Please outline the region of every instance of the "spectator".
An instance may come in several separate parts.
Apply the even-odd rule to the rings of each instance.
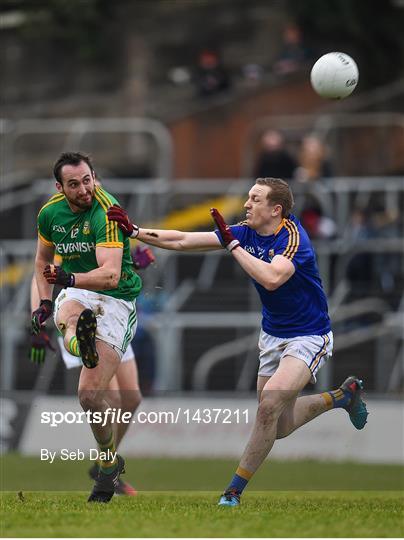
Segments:
[[[230,87],[230,79],[227,72],[218,55],[214,50],[206,49],[200,53],[198,60],[196,82],[197,89],[200,96],[207,97],[228,90]]]
[[[300,28],[295,24],[291,23],[286,26],[283,33],[283,45],[280,53],[274,65],[273,70],[277,75],[283,75],[295,72],[303,68],[305,64],[312,58],[312,55],[307,47],[304,45]]]
[[[350,282],[354,285],[355,289],[362,291],[364,287],[369,288],[372,281],[373,269],[373,258],[371,253],[360,251],[348,262],[346,275]],[[347,227],[345,241],[354,244],[358,242],[372,238],[373,234],[371,224],[371,214],[369,210],[358,207],[353,210],[348,229]]]
[[[304,136],[298,156],[299,165],[296,170],[295,179],[300,182],[309,183],[315,183],[323,178],[332,176],[331,166],[327,158],[327,149],[321,140],[315,134]],[[336,225],[333,220],[323,214],[322,210],[317,201],[309,196],[300,217],[303,225],[312,239],[329,239],[335,236],[336,232]]]
[[[308,234],[311,239],[330,239],[336,237],[337,229],[335,222],[331,218],[324,216],[322,211],[317,204],[310,203],[302,212],[300,218],[302,223]]]
[[[378,202],[373,209],[371,216],[370,228],[372,237],[381,240],[384,238],[396,238],[400,233],[400,214],[395,210],[386,208]],[[373,257],[375,275],[379,277],[380,286],[384,292],[392,293],[398,286],[396,279],[401,274],[400,259],[400,254],[391,253],[387,258],[385,254],[375,253]]]
[[[320,138],[313,134],[304,137],[301,146],[298,159],[299,163],[295,176],[296,180],[303,182],[312,182],[324,178],[332,176],[332,171],[330,163],[327,157],[327,150]]]
[[[352,258],[348,265],[347,274],[350,280],[358,286],[364,286],[368,288],[373,284],[377,283],[384,293],[392,293],[397,289],[398,285],[397,280],[401,274],[400,259],[400,255],[392,253],[387,258],[385,254],[365,252],[362,250]],[[371,205],[365,209],[356,208],[352,214],[348,237],[353,244],[362,240],[376,239],[380,242],[385,238],[396,238],[400,225],[400,217],[397,211],[386,208],[377,201],[376,205]]]
[[[297,165],[296,161],[285,147],[285,143],[283,135],[279,131],[273,130],[266,131],[261,140],[261,151],[258,157],[254,172],[255,177],[273,177],[288,180],[293,179]]]

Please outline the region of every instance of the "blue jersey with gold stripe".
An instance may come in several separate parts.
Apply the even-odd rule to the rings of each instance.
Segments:
[[[236,225],[230,227],[233,234],[239,241],[242,248],[255,257],[270,263],[275,255],[282,255],[289,259],[294,265],[296,270],[292,277],[275,291],[269,291],[254,280],[253,281],[262,301],[262,327],[265,332],[276,337],[285,338],[307,335],[323,335],[328,333],[331,328],[326,297],[322,285],[313,248],[307,234],[296,217],[291,214],[288,219],[284,219],[275,234],[267,236],[262,236],[245,224]]]

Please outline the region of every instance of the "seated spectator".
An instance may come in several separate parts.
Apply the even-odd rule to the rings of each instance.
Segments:
[[[230,79],[228,74],[218,55],[214,50],[206,49],[200,53],[198,60],[197,71],[195,80],[199,96],[207,97],[222,92],[230,88]]]
[[[279,131],[273,130],[269,130],[262,135],[261,144],[261,151],[258,156],[254,172],[255,177],[274,177],[288,180],[293,179],[297,165],[296,161],[285,147],[285,143],[283,135]]]
[[[302,69],[307,62],[312,59],[312,55],[309,49],[304,45],[300,28],[295,24],[290,24],[285,27],[283,34],[283,45],[279,55],[273,66],[274,73],[281,75],[292,73]]]
[[[295,179],[301,182],[312,182],[324,178],[331,177],[332,175],[331,165],[327,157],[327,150],[323,142],[315,135],[308,135],[303,138],[298,158],[299,165],[295,174]]]

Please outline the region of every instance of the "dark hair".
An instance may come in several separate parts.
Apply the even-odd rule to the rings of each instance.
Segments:
[[[95,172],[89,156],[85,154],[78,152],[65,152],[67,153],[62,153],[56,162],[53,169],[53,173],[56,180],[60,183],[62,183],[61,171],[63,166],[67,165],[78,166],[81,162],[85,162],[89,167],[93,175],[95,176]]]
[[[289,216],[290,212],[294,205],[294,200],[292,192],[287,182],[279,178],[256,178],[256,184],[265,185],[271,188],[267,196],[267,200],[274,204],[274,205],[278,204],[282,206],[282,217],[284,218]]]

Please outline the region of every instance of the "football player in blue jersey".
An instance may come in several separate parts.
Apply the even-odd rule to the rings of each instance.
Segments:
[[[108,208],[108,218],[116,221],[125,234],[157,247],[181,251],[227,249],[236,261],[252,279],[262,302],[262,326],[259,341],[259,367],[257,385],[259,405],[252,433],[235,474],[219,501],[219,505],[236,506],[240,504],[240,497],[248,482],[269,453],[276,439],[284,438],[301,426],[332,408],[345,408],[356,429],[362,429],[366,424],[368,413],[361,397],[362,381],[355,376],[349,376],[338,389],[314,395],[297,397],[309,382],[316,382],[317,372],[332,355],[333,340],[326,298],[322,285],[313,248],[306,232],[298,220],[291,212],[294,202],[290,187],[284,180],[273,178],[258,178],[250,190],[245,205],[246,221],[230,227],[216,209],[211,209],[211,214],[217,228],[214,232],[187,232],[143,229],[132,223],[123,209],[116,206]]]

